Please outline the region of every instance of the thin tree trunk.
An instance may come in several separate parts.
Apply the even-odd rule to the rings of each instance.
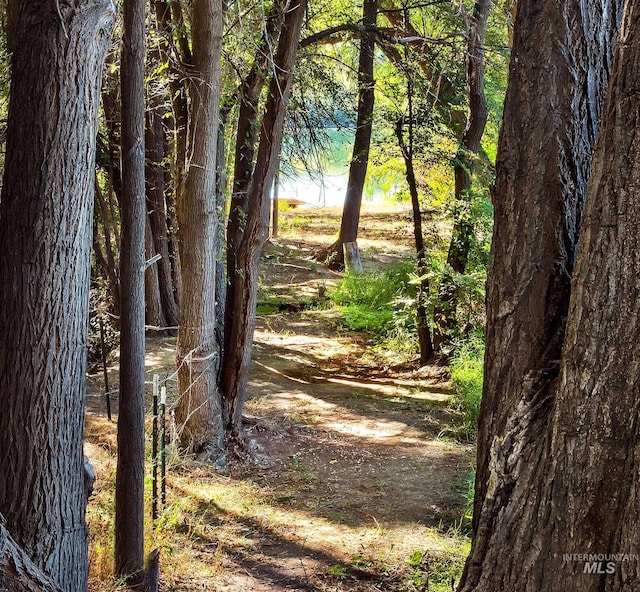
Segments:
[[[418,272],[421,277],[417,301],[416,312],[417,330],[420,353],[420,363],[423,367],[433,358],[434,352],[426,306],[426,300],[429,293],[428,266],[427,255],[425,247],[422,226],[422,216],[416,178],[413,163],[413,135],[412,128],[413,110],[410,106],[409,115],[409,145],[407,146],[404,140],[403,123],[402,119],[397,122],[396,129],[396,134],[405,163],[406,177],[411,197],[414,235],[416,250]],[[411,82],[408,83],[408,92],[410,105],[412,105],[412,93]]]
[[[492,4],[492,0],[476,0],[468,34],[467,75],[469,104],[468,109],[468,119],[461,146],[456,156],[454,169],[455,185],[455,202],[459,210],[455,213],[454,224],[446,263],[454,273],[445,273],[439,291],[439,301],[434,312],[434,346],[437,351],[452,338],[457,322],[458,290],[455,279],[455,274],[464,274],[470,254],[474,232],[473,221],[471,217],[472,193],[472,178],[475,162],[481,149],[480,143],[484,132],[488,116],[488,109],[484,92],[485,82],[484,47],[488,16]]]
[[[496,434],[488,459],[488,485],[476,520],[477,531],[461,590],[479,592],[500,589],[529,591],[562,590],[569,592],[631,592],[640,589],[640,563],[637,558],[640,499],[637,483],[639,468],[640,382],[636,371],[640,350],[637,334],[640,285],[637,272],[640,244],[637,196],[640,189],[640,143],[635,122],[640,112],[638,64],[640,60],[640,4],[627,2],[597,149],[593,161],[586,208],[580,234],[577,262],[570,286],[571,296],[559,370],[510,408],[503,435]],[[619,5],[598,2],[587,7],[584,30],[579,19],[568,21],[578,27],[568,32],[593,35],[586,42],[573,39],[582,59],[600,54],[599,82],[605,77],[607,57]],[[610,556],[617,553],[637,554],[631,561],[565,558],[565,554]],[[530,15],[528,4],[522,1],[517,21],[514,47],[521,47],[525,15]],[[549,14],[537,13],[548,35]],[[602,96],[602,88],[591,87],[592,99]],[[534,335],[546,336],[545,325],[539,324]],[[522,50],[523,68],[532,67]],[[606,39],[599,48],[587,42]],[[586,133],[596,133],[591,120]],[[569,11],[555,19],[571,18]],[[504,361],[520,362],[511,355]],[[582,106],[593,114],[588,103]]]
[[[149,226],[153,248],[161,257],[157,264],[157,269],[151,273],[156,274],[162,307],[162,315],[169,326],[177,327],[179,320],[179,309],[176,301],[169,249],[169,232],[165,200],[165,167],[163,163],[165,159],[165,145],[163,119],[164,110],[160,97],[152,97],[150,109],[147,113],[146,138],[146,190]],[[157,55],[155,63],[160,63]]]
[[[111,230],[111,225],[112,221],[109,213],[109,209],[106,203],[97,179],[96,177],[95,184],[96,212],[93,218],[100,217],[102,224],[102,229],[104,237],[104,263],[100,265],[104,278],[107,282],[113,315],[120,317],[120,283],[118,270],[113,249]],[[99,237],[94,231],[94,249],[97,253],[101,252],[98,243]],[[96,223],[93,228],[99,229]]]
[[[120,275],[122,288],[120,341],[120,380],[118,426],[118,452],[115,499],[115,573],[131,586],[141,585],[144,572],[144,466],[145,452],[144,429],[145,397],[145,278],[144,274],[146,210],[145,206],[144,81],[145,47],[145,0],[125,0],[121,77],[122,111],[122,194],[121,198],[122,228]]]
[[[374,60],[375,48],[375,29],[377,18],[378,0],[363,0],[363,32],[361,38],[358,72],[358,84],[359,90],[357,116],[357,124],[346,195],[344,204],[339,237],[331,249],[330,267],[342,270],[345,266],[344,243],[355,243],[354,247],[357,253],[357,239],[364,186],[368,167],[375,99]]]
[[[261,41],[257,49],[252,67],[248,75],[242,82],[238,91],[239,99],[238,121],[237,126],[232,191],[227,230],[227,247],[226,252],[228,277],[233,279],[238,272],[236,264],[236,255],[242,240],[248,212],[249,188],[254,170],[255,151],[260,129],[258,116],[260,99],[272,58],[272,49],[276,41],[278,32],[281,28],[288,3],[284,0],[279,0],[274,3],[270,12],[267,16],[265,28]],[[229,342],[233,321],[231,317],[232,311],[228,308],[225,312],[225,349],[231,346]],[[231,281],[227,287],[226,301],[233,301],[236,282]]]
[[[220,68],[223,16],[222,0],[194,0],[192,16],[193,62],[196,74],[191,82],[191,121],[189,135],[189,151],[191,155],[186,174],[184,190],[179,196],[178,210],[183,288],[182,312],[178,338],[177,363],[180,398],[175,409],[175,416],[180,432],[180,445],[198,451],[212,443],[217,443],[220,419],[220,404],[217,383],[217,369],[219,361],[219,349],[216,342],[215,321],[216,236],[218,224],[216,205],[216,161],[220,95]]]
[[[84,419],[85,380],[96,132],[102,69],[114,22],[114,7],[109,0],[70,1],[62,5],[50,0],[22,2],[15,30],[4,178],[0,211],[0,365],[0,511],[13,538],[37,566],[65,592],[86,591],[88,567],[85,514],[86,500],[82,443]]]
[[[159,261],[156,261],[147,268],[145,272],[145,322],[148,328],[154,327],[157,332],[164,333],[163,328],[167,326],[167,322],[164,316],[159,281],[158,267]],[[145,228],[145,256],[148,261],[156,256],[156,252],[151,229],[148,217],[147,218]]]
[[[292,82],[292,73],[306,8],[306,0],[297,0],[290,5],[285,17],[274,61],[274,76],[271,82],[261,128],[261,133],[254,172],[249,186],[247,218],[243,235],[236,254],[237,273],[228,279],[232,287],[227,294],[227,318],[232,318],[232,326],[226,327],[225,348],[221,376],[225,446],[245,448],[241,423],[243,406],[245,401],[255,322],[257,294],[258,265],[263,245],[268,233],[270,209],[270,190],[272,183],[283,131],[287,101]]]

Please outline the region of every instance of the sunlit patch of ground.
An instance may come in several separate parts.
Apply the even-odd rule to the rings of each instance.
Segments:
[[[167,502],[155,530],[148,528],[147,547],[160,546],[162,590],[239,592],[262,591],[407,591],[429,590],[452,590],[450,579],[458,576],[469,546],[465,511],[467,480],[474,458],[473,446],[448,438],[449,428],[462,420],[451,404],[451,391],[441,368],[389,367],[371,362],[362,336],[338,331],[335,313],[322,307],[323,291],[340,277],[311,259],[314,248],[330,243],[338,225],[338,211],[285,211],[281,237],[268,248],[261,272],[261,292],[272,308],[259,314],[246,413],[259,419],[250,431],[274,465],[269,470],[251,469],[231,477],[219,475],[212,467],[178,455],[169,448]],[[98,479],[89,510],[91,537],[91,591],[111,590],[113,502],[117,445],[115,423],[106,421],[102,374],[88,378],[89,393],[85,451],[97,468]],[[396,260],[412,252],[410,216],[407,208],[383,208],[363,216],[365,261],[369,266]],[[170,403],[176,399],[175,338],[149,338],[146,368],[149,385],[155,372],[168,381]],[[110,389],[117,389],[117,360],[114,355],[109,372]],[[292,305],[304,300],[304,307],[279,309],[281,303]],[[114,419],[118,404],[113,394]]]

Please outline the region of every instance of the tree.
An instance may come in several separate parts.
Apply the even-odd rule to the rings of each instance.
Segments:
[[[638,115],[637,74],[633,67],[640,55],[638,5],[629,2],[597,153],[591,162],[623,2],[594,0],[584,4],[548,2],[520,1],[518,7],[508,90],[498,154],[494,200],[496,219],[488,287],[485,380],[480,419],[473,543],[460,591],[505,589],[632,590],[638,586],[637,567],[606,579],[583,574],[584,565],[562,563],[562,553],[611,553],[629,547],[637,537],[631,472],[639,469],[626,453],[637,445],[637,387],[633,378],[625,385],[626,369],[634,362],[636,339],[627,334],[634,321],[620,313],[629,310],[629,297],[637,298],[638,285],[628,272],[636,240],[628,225],[638,221],[635,210],[627,201],[638,185],[638,152],[628,122]],[[589,205],[584,223],[582,217],[590,171]],[[574,271],[579,234],[580,244],[577,267]]]
[[[485,76],[484,49],[488,16],[492,4],[491,0],[475,0],[468,32],[467,53],[468,118],[461,144],[455,159],[454,171],[455,185],[455,194],[454,198],[457,209],[447,259],[447,264],[453,273],[446,273],[441,282],[438,304],[434,313],[434,347],[438,351],[443,344],[450,340],[456,325],[457,289],[454,274],[464,274],[470,254],[474,230],[470,212],[473,195],[472,178],[476,160],[481,150],[481,143],[488,117],[488,110],[485,94]]]
[[[74,592],[86,590],[88,569],[85,515],[86,499],[82,445],[84,418],[85,378],[96,129],[102,69],[114,21],[114,9],[111,0],[74,0],[61,4],[52,0],[21,2],[16,20],[4,179],[0,204],[0,343],[0,394],[3,411],[0,416],[0,511],[15,542],[63,591]]]
[[[199,451],[209,444],[217,442],[221,415],[217,381],[220,358],[220,345],[216,339],[215,320],[216,237],[218,233],[218,219],[216,205],[216,162],[220,96],[220,64],[223,21],[224,17],[222,0],[194,0],[192,10],[192,32],[193,68],[189,85],[191,99],[189,133],[189,154],[183,186],[178,195],[177,211],[178,215],[183,292],[177,356],[180,399],[175,409],[176,421],[180,429],[180,442],[184,447]]]
[[[145,411],[145,241],[146,222],[145,191],[144,67],[145,61],[145,0],[125,0],[121,79],[122,109],[122,194],[121,198],[122,228],[120,267],[121,292],[120,363],[120,378],[118,428],[118,454],[115,502],[115,574],[124,578],[133,586],[141,584],[144,571],[144,507]]]
[[[245,223],[241,238],[235,249],[235,269],[233,274],[229,273],[226,306],[229,313],[225,318],[225,346],[220,379],[223,407],[223,447],[245,453],[246,445],[242,431],[242,412],[246,395],[256,313],[259,259],[268,233],[270,209],[270,192],[280,149],[288,97],[292,82],[292,74],[306,8],[306,0],[292,0],[287,6],[274,60],[274,74],[271,81],[261,124],[261,133],[253,171],[247,191],[247,206]]]
[[[362,266],[356,244],[364,187],[369,160],[375,97],[374,63],[375,45],[375,30],[378,6],[377,0],[363,0],[363,31],[361,36],[358,72],[358,86],[359,90],[356,129],[354,144],[342,217],[339,237],[330,250],[330,256],[335,252],[335,257],[329,265],[336,268],[350,267],[355,271],[362,271]],[[350,245],[348,259],[344,251],[344,245]]]

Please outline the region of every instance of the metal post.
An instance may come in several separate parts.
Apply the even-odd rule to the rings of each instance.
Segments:
[[[105,342],[104,325],[102,317],[99,317],[99,323],[101,346],[101,354],[103,370],[104,385],[105,389],[106,405],[108,420],[112,421],[109,383],[107,367],[107,358],[105,348]]]
[[[153,407],[152,430],[152,517],[153,521],[157,520],[158,514],[158,428],[158,408],[159,382],[160,378],[158,374],[153,374]]]
[[[166,504],[166,423],[165,419],[166,403],[166,386],[161,386],[160,409],[160,424],[161,436],[160,440],[161,474],[161,502],[163,509]]]

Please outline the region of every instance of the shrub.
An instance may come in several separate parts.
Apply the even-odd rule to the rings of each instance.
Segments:
[[[465,429],[470,434],[476,433],[482,395],[483,379],[484,344],[480,337],[475,337],[459,345],[450,363],[450,374],[457,398],[458,406],[465,413]]]
[[[406,322],[403,301],[415,294],[415,287],[411,281],[413,266],[411,262],[404,262],[386,267],[382,270],[356,275],[347,274],[330,294],[331,300],[339,307],[344,325],[347,329],[369,332],[377,341],[383,340],[401,323]]]

